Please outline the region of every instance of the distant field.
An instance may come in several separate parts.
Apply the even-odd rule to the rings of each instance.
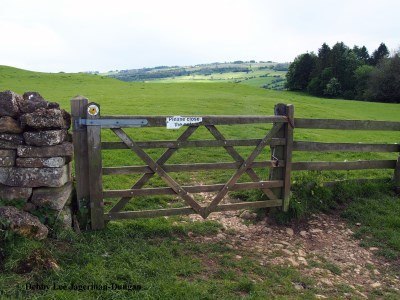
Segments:
[[[171,67],[163,66],[152,68],[134,69],[130,70],[110,71],[99,75],[112,77],[124,81],[173,83],[178,82],[232,82],[250,85],[256,87],[278,90],[283,90],[286,79],[285,76],[288,65],[287,63],[282,64],[270,62],[238,62],[236,63],[221,63],[205,64],[193,66],[177,66]]]

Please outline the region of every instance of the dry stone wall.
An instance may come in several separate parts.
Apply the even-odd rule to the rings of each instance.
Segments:
[[[41,239],[47,236],[49,228],[59,225],[63,227],[72,227],[70,203],[73,192],[71,169],[71,163],[73,155],[73,145],[68,130],[71,125],[71,117],[65,110],[61,109],[57,103],[47,101],[37,92],[26,92],[22,96],[11,91],[0,92],[0,216],[1,226],[6,226],[16,232]]]

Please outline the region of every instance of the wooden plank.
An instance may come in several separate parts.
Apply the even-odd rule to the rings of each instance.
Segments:
[[[224,146],[224,148],[233,159],[242,164],[244,162],[244,158],[231,146]],[[225,141],[225,137],[222,134],[216,127],[212,125],[205,126],[209,131],[217,140],[221,141]],[[250,168],[249,167],[246,171],[246,172],[253,181],[256,182],[261,181],[261,180],[254,170]],[[268,189],[262,189],[265,195],[270,199],[276,199],[276,198],[272,191]]]
[[[155,173],[153,172],[151,173],[143,174],[141,178],[130,188],[134,189],[138,189],[142,187],[153,177]],[[179,149],[177,148],[170,148],[164,152],[156,162],[157,164],[162,165]],[[190,126],[178,137],[177,141],[182,142],[186,141],[196,130],[199,127],[191,126]],[[119,211],[128,203],[131,198],[130,197],[126,197],[121,199],[120,200],[115,206],[111,208],[110,212],[115,212]]]
[[[241,162],[225,162],[223,163],[206,163],[184,164],[171,164],[161,165],[165,172],[183,172],[205,170],[221,170],[236,169],[241,166]],[[124,166],[120,167],[103,167],[103,175],[122,175],[140,173],[153,173],[152,169],[147,166]],[[275,167],[275,162],[271,161],[258,161],[254,162],[247,167],[251,168],[270,168]],[[280,162],[280,167],[284,167],[286,162]],[[256,180],[259,181],[259,179]]]
[[[91,225],[91,229],[94,230],[103,229],[105,225],[104,220],[104,205],[102,195],[102,168],[101,145],[101,126],[87,126],[87,142],[88,148],[89,170],[89,180],[90,202]],[[98,119],[100,116],[100,108],[98,104],[94,103],[89,103],[88,106],[94,105],[99,108],[97,114],[93,115],[87,112],[87,119]]]
[[[172,188],[166,187],[162,187],[160,188],[154,188],[122,190],[107,190],[103,191],[103,198],[129,197],[138,196],[161,195],[174,195],[176,194]],[[270,188],[283,187],[283,181],[262,181],[260,182],[256,182],[236,183],[231,189],[231,191],[236,191],[240,190],[253,189]],[[211,185],[191,186],[183,186],[182,188],[188,192],[193,193],[214,192],[219,191],[223,188],[225,184],[215,184]]]
[[[285,158],[285,147],[280,145],[278,146],[271,146],[271,161],[277,161],[278,167]],[[283,180],[285,177],[285,173],[283,168],[275,168],[270,170],[269,180]],[[275,115],[286,116],[286,104],[278,103],[280,104],[275,105],[274,110]],[[276,133],[275,138],[282,138],[286,139],[285,134],[285,126],[281,126],[283,127]],[[274,192],[276,197],[283,199],[284,195],[283,189],[276,189],[272,192]]]
[[[212,125],[230,125],[243,124],[266,123],[283,123],[287,122],[287,118],[276,116],[253,116],[239,115],[235,116],[217,115],[211,115],[207,116],[201,116],[203,121],[191,126]],[[123,116],[103,116],[102,119],[145,119],[149,122],[147,126],[154,127],[166,127],[166,118],[172,116]]]
[[[316,142],[298,141],[293,142],[293,151],[324,151],[331,152],[335,151],[352,152],[400,152],[400,144],[384,144],[350,143],[334,143]]]
[[[178,195],[190,206],[199,214],[204,217],[203,209],[179,184],[164,171],[160,165],[156,162],[145,152],[139,147],[135,143],[122,129],[117,128],[111,130],[126,144],[151,168],[153,172],[158,174],[162,180],[166,182],[175,192]]]
[[[399,156],[396,162],[396,164],[394,174],[393,180],[395,192],[398,194],[400,194],[400,156]]]
[[[76,183],[75,185],[76,189],[76,207],[81,213],[80,223],[84,227],[88,226],[89,215],[84,215],[84,211],[88,211],[89,203],[89,194],[90,196],[89,187],[89,165],[87,141],[87,134],[86,127],[82,128],[76,128],[74,125],[76,120],[80,118],[86,118],[86,108],[88,103],[88,99],[81,96],[77,96],[71,100],[71,114],[73,127],[72,136],[73,134],[74,154],[75,175]]]
[[[283,168],[284,174],[283,200],[283,211],[286,212],[288,211],[290,202],[291,175],[292,152],[293,150],[293,137],[294,115],[294,105],[286,105],[285,113],[286,111],[286,116],[290,121],[284,125],[284,130],[285,130],[284,134],[286,139],[286,146],[284,146],[284,153],[285,167]]]
[[[207,140],[183,141],[138,141],[137,144],[140,148],[144,149],[153,148],[179,148],[202,147],[208,147],[241,146],[254,146],[258,145],[261,139],[248,139],[246,140]],[[102,142],[102,150],[126,149],[130,149],[123,143],[121,142]],[[285,145],[285,139],[275,139],[275,138],[271,140],[270,145]]]
[[[222,200],[224,197],[241,176],[247,169],[248,165],[252,163],[254,160],[261,152],[265,147],[271,138],[275,136],[278,131],[282,128],[283,123],[276,123],[273,127],[262,140],[259,145],[255,148],[248,158],[243,162],[241,166],[238,170],[229,180],[225,185],[223,189],[219,192],[207,207],[207,208],[204,212],[204,216],[208,216]]]
[[[292,171],[311,170],[350,170],[373,169],[395,169],[396,165],[396,160],[370,160],[368,161],[359,161],[337,162],[325,162],[327,161],[319,162],[292,162]]]
[[[163,209],[153,210],[131,211],[124,212],[108,213],[103,216],[108,220],[132,219],[135,218],[146,218],[167,216],[182,215],[187,215],[197,213],[190,207],[185,207],[181,208]],[[230,204],[223,204],[216,207],[214,211],[217,212],[249,208],[250,209],[272,207],[278,207],[282,206],[282,200],[278,199],[277,200],[273,200],[250,202],[242,202]],[[206,207],[201,207],[204,209]]]
[[[295,118],[296,129],[297,128],[322,129],[334,129],[357,130],[368,130],[391,131],[400,131],[400,122],[384,121],[358,120],[347,120],[325,119],[313,119],[299,118]]]

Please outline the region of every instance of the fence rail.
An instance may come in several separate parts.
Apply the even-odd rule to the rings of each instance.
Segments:
[[[78,208],[87,205],[90,209],[90,221],[92,229],[102,229],[109,220],[178,215],[197,213],[205,218],[212,212],[250,208],[280,207],[284,210],[288,210],[290,198],[291,171],[299,171],[316,170],[320,171],[331,170],[394,169],[394,185],[400,193],[400,157],[396,160],[323,161],[292,161],[292,156],[294,151],[313,152],[377,152],[400,153],[400,144],[366,143],[335,143],[308,141],[294,141],[293,134],[297,128],[312,129],[400,131],[400,122],[395,122],[364,120],[343,120],[294,118],[294,109],[293,105],[276,104],[274,116],[203,116],[199,122],[185,125],[187,129],[175,140],[135,141],[121,128],[128,127],[166,127],[169,116],[101,116],[99,104],[89,103],[87,99],[79,97],[70,101],[74,127],[73,136],[75,148],[75,163],[77,186]],[[233,162],[167,164],[170,158],[179,148],[198,148],[201,147],[221,147],[232,157]],[[193,185],[180,185],[168,174],[173,172],[212,171],[215,170],[237,170],[225,184]],[[122,211],[133,196],[172,195],[181,196],[187,207],[136,211]],[[272,127],[264,137],[256,139],[226,139],[216,126],[226,125],[257,124],[260,123],[271,123]],[[125,149],[135,153],[144,163],[143,165],[112,167],[102,167],[101,150]],[[221,202],[228,192],[249,189],[261,189],[269,200],[262,201],[225,204]],[[128,190],[103,190],[102,177],[113,175],[128,175],[131,174],[143,174]],[[215,140],[188,140],[199,126],[204,126],[213,136]],[[109,128],[120,138],[120,142],[102,142],[100,133],[102,128]],[[196,201],[190,194],[212,192],[217,193],[209,204],[205,205]],[[168,187],[143,187],[154,175],[158,175]],[[164,153],[155,161],[143,149],[165,149]],[[121,198],[108,212],[104,212],[104,201],[108,198]],[[235,148],[240,146],[255,147],[248,157],[243,157]],[[255,168],[271,169],[269,178],[260,178],[254,170]],[[267,145],[271,150],[271,159],[256,159]],[[251,182],[238,182],[243,174],[247,174]]]

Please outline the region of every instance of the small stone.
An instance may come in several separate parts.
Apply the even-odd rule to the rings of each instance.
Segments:
[[[372,251],[377,251],[380,249],[376,247],[370,247],[369,250]]]
[[[286,228],[286,232],[289,236],[293,236],[294,234],[294,232],[292,228]]]
[[[322,278],[321,277],[320,282],[328,286],[333,286],[333,283],[327,278]]]
[[[301,235],[299,236],[306,237],[308,233],[307,232],[303,230],[302,232],[301,230],[299,234]]]
[[[293,256],[294,255],[293,252],[287,249],[282,249],[282,252],[289,256]]]
[[[314,229],[316,228],[308,230],[312,233],[320,233],[323,231],[320,229]]]
[[[71,181],[63,185],[65,186],[53,188],[40,188],[34,189],[32,194],[31,201],[34,204],[39,207],[45,207],[50,209],[59,211],[63,209],[64,206],[70,198],[73,189]]]
[[[3,222],[1,223],[6,224],[6,228],[20,235],[30,238],[34,238],[40,240],[45,239],[48,234],[48,228],[42,224],[38,218],[34,216],[27,212],[19,210],[15,207],[11,206],[4,206],[0,208],[0,218]]]
[[[0,92],[0,117],[5,116],[13,117],[17,117],[20,114],[18,102],[23,98],[21,96],[9,90],[6,91],[2,92]]]
[[[304,289],[303,285],[299,284],[294,284],[294,288],[297,290],[303,290]]]
[[[361,226],[361,223],[356,223],[356,226]]]
[[[30,197],[32,193],[32,188],[16,187],[7,186],[2,184],[0,184],[0,199],[6,200],[8,201],[19,200],[24,201],[26,202]]]
[[[383,285],[379,282],[374,282],[376,283],[372,283],[371,286],[370,284],[371,288],[377,289],[375,288],[379,288]]]
[[[301,264],[302,262],[302,264],[307,266],[308,264],[307,260],[303,257],[299,256],[297,259]]]
[[[298,252],[299,256],[304,257],[306,256],[305,250],[304,252],[302,249],[299,249]]]
[[[299,263],[295,261],[292,257],[290,257],[286,259],[293,267],[299,267]]]
[[[71,165],[66,165],[59,168],[32,168],[0,167],[0,183],[10,186],[25,187],[58,187],[62,186],[69,181],[71,181]]]
[[[225,239],[226,237],[226,235],[222,233],[218,233],[220,234],[217,234],[217,238],[220,239]]]
[[[193,232],[188,231],[190,232],[187,233],[188,237],[193,237],[194,236]]]
[[[238,255],[237,256],[236,254],[235,259],[240,260],[242,259],[242,256]]]
[[[6,116],[0,118],[0,133],[10,133],[17,134],[22,133],[23,130],[22,129],[19,123],[14,119],[10,117]]]
[[[67,134],[66,130],[48,130],[46,131],[30,132],[26,132],[22,135],[24,135],[25,142],[27,145],[36,146],[49,146],[61,144],[65,139]]]
[[[42,147],[28,146],[24,146],[22,145],[17,148],[17,155],[20,157],[62,157],[66,156],[71,157],[73,156],[73,144],[68,142],[65,142],[59,145],[58,145]]]
[[[272,229],[268,227],[265,227],[261,230],[265,233],[268,234],[272,232]]]
[[[240,217],[246,220],[253,220],[257,218],[257,214],[255,213],[250,212],[246,210],[244,211],[240,214]]]
[[[326,299],[329,297],[319,294],[315,294],[315,298],[318,299]]]
[[[381,273],[376,269],[374,269],[373,272],[374,275],[380,275]]]
[[[65,165],[71,161],[71,157],[57,157],[43,158],[39,157],[37,158],[17,158],[16,160],[16,164],[18,167],[29,168],[56,168],[61,167]]]

